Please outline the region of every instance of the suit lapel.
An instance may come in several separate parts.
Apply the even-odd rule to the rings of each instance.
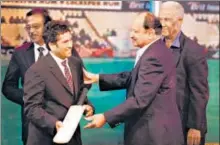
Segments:
[[[181,54],[180,56],[181,52],[181,49],[179,48],[173,48],[172,52],[174,56],[174,60],[177,68],[177,66],[179,62],[180,58]]]
[[[132,72],[132,78],[131,82],[130,87],[134,87],[136,82],[137,77],[141,62],[141,61],[145,56],[146,58],[147,53],[151,50],[158,46],[154,46],[157,45],[161,45],[160,43],[165,43],[160,39],[159,39],[154,42],[147,48],[139,59],[137,63],[133,69]],[[133,93],[133,89],[129,88],[127,93],[127,97],[131,96],[133,96],[129,94]],[[162,44],[164,45],[166,44]]]
[[[24,55],[24,59],[26,60],[25,63],[26,61],[25,65],[27,69],[34,63],[35,63],[34,47],[34,44],[32,43],[29,48],[27,48]]]
[[[71,56],[68,60],[69,65],[72,76],[72,80],[74,88],[75,93],[74,91],[75,95],[77,95],[79,89],[79,85],[77,73],[78,70],[76,69],[80,69],[75,66],[77,66],[75,61],[72,59],[71,60]]]
[[[184,40],[185,42],[184,37],[185,37],[183,33],[181,32],[180,36],[179,40],[180,38],[179,42],[180,40],[180,48],[171,48],[173,49],[172,53],[173,51],[176,66],[177,67],[180,60],[182,49],[184,46]]]
[[[50,68],[50,70],[52,73],[57,79],[66,89],[67,90],[72,94],[72,92],[66,80],[66,79],[63,74],[55,60],[54,60],[50,54],[49,53],[46,57],[46,61],[48,64]]]
[[[138,67],[140,65],[141,59],[145,56],[147,52],[154,48],[154,44],[155,45],[159,43],[163,43],[161,39],[159,39],[154,42],[147,48],[139,59],[139,60],[136,65]],[[136,68],[136,67],[135,66],[135,68]]]

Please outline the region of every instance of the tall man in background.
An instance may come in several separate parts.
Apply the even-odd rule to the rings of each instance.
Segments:
[[[182,6],[178,3],[173,1],[170,1],[162,3],[159,14],[160,21],[162,25],[162,31],[163,39],[168,47],[175,57],[175,61],[177,70],[177,102],[182,121],[183,131],[185,139],[185,144],[190,145],[205,145],[205,135],[207,130],[206,108],[208,101],[209,97],[208,80],[207,82],[208,73],[208,69],[206,57],[206,53],[205,49],[184,35],[184,34],[181,30],[184,14],[184,10]]]
[[[166,47],[165,43],[160,38],[161,30],[161,26],[159,22],[152,13],[146,12],[148,13],[141,13],[135,20],[132,26],[131,33],[130,35],[133,45],[139,48],[137,52],[136,60],[134,69],[130,72],[124,72],[117,74],[104,74],[96,75],[84,71],[84,76],[85,82],[99,82],[99,86],[102,91],[121,89],[127,89],[126,101],[114,108],[102,114],[98,114],[91,117],[92,122],[88,123],[85,128],[101,128],[106,122],[113,128],[121,123],[125,123],[124,138],[124,145],[183,145],[183,137],[181,127],[181,122],[176,102],[176,69],[172,54]]]
[[[27,121],[24,115],[23,114],[23,88],[19,88],[19,81],[21,78],[21,83],[23,87],[24,77],[25,73],[30,66],[37,61],[40,57],[45,55],[48,53],[48,49],[47,49],[42,36],[43,34],[44,25],[50,21],[51,21],[51,19],[46,9],[37,8],[33,9],[26,14],[26,25],[25,27],[28,33],[31,40],[31,42],[27,42],[23,44],[17,48],[14,51],[7,70],[4,81],[3,80],[2,92],[6,98],[17,104],[21,105],[22,130],[22,140],[24,145],[26,144],[27,134]]]

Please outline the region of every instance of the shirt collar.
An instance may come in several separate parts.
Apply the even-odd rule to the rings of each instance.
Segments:
[[[156,40],[155,40],[148,44],[138,50],[137,51],[137,55],[140,55],[141,56],[145,51],[146,50],[148,49],[150,45],[154,43],[154,42],[158,40],[157,38]]]
[[[34,43],[34,47],[36,50],[40,47],[46,48],[44,49],[46,50],[47,49],[46,44],[41,45],[43,46],[38,45],[40,44]]]
[[[60,58],[55,55],[51,52],[49,52],[56,62],[58,64],[60,64],[65,60],[67,61],[67,65],[68,63],[68,59],[63,59]]]
[[[171,46],[172,47],[176,48],[180,48],[180,36],[181,32],[179,32],[176,37]],[[165,42],[165,39],[163,35],[162,37],[161,37],[164,42]]]

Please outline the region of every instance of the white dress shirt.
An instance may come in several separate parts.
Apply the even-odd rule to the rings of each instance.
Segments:
[[[34,51],[35,59],[35,63],[37,61],[40,53],[38,50],[39,47],[43,47],[44,48],[43,53],[44,56],[48,54],[49,50],[47,48],[45,44],[41,46],[35,43],[34,44]]]
[[[63,61],[66,60],[67,66],[71,74],[70,68],[68,63],[68,59],[66,58],[67,59],[62,59],[58,57],[51,52],[49,52],[53,58],[56,62],[64,76],[65,77],[66,77],[65,74],[64,70],[64,66],[62,64]]]
[[[157,39],[146,45],[138,50],[137,49],[136,56],[134,67],[135,67],[140,58],[143,54],[149,47],[149,46],[155,42],[156,41],[160,39],[161,38]]]

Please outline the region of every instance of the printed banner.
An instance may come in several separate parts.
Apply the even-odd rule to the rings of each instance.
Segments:
[[[0,3],[4,8],[4,6],[11,7],[42,7],[55,8],[72,9],[96,9],[113,10],[121,10],[122,6],[122,2],[120,1],[5,1]]]

